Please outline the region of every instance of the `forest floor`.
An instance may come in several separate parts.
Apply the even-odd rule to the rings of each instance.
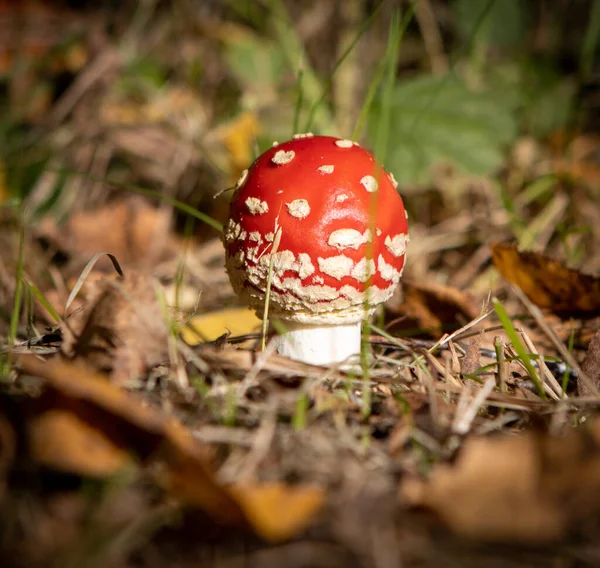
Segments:
[[[370,358],[360,371],[293,362],[274,353],[271,329],[262,350],[261,321],[235,298],[225,268],[221,229],[227,218],[229,193],[219,191],[232,185],[258,152],[312,118],[317,131],[349,138],[371,84],[350,95],[343,91],[400,39],[386,29],[395,19],[395,2],[387,2],[365,31],[350,8],[307,2],[292,16],[299,32],[293,38],[281,17],[260,25],[261,10],[243,13],[208,1],[191,22],[191,3],[180,1],[166,7],[159,2],[72,9],[57,3],[24,2],[22,10],[0,1],[0,28],[16,33],[0,35],[1,95],[9,110],[0,129],[0,565],[7,567],[370,566],[381,568],[405,566],[596,566],[600,564],[600,280],[600,139],[592,128],[566,130],[551,124],[544,136],[515,125],[514,134],[498,134],[514,117],[510,108],[449,83],[436,83],[429,118],[468,95],[470,120],[457,147],[476,129],[487,146],[471,153],[396,174],[409,216],[410,242],[405,273],[396,294],[365,324]],[[385,54],[380,79],[391,67],[409,75],[427,54],[432,67],[450,65],[444,51],[425,49],[411,34],[432,42],[428,14],[417,10],[418,26],[402,39],[401,60]],[[309,62],[300,85],[283,71],[276,44],[290,59],[305,42]],[[401,122],[389,129],[391,170],[403,164]],[[363,146],[378,149],[382,134],[356,128]],[[329,42],[318,41],[336,13],[344,23]],[[318,79],[343,55],[335,83]],[[380,104],[368,121],[386,117],[386,82]],[[356,32],[364,43],[346,55],[342,48]],[[586,92],[577,103],[594,109],[598,99]],[[11,41],[19,29],[20,55]],[[335,100],[319,101],[320,88]],[[459,110],[450,122],[461,129]]]

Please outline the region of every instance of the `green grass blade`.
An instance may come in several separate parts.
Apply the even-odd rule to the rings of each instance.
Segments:
[[[23,224],[21,224],[19,238],[19,244],[18,255],[15,279],[15,291],[8,338],[9,347],[13,347],[16,341],[21,312],[23,296],[23,280],[24,258],[25,234],[25,228]]]
[[[270,297],[272,283],[273,267],[273,262],[274,256],[278,249],[282,233],[282,229],[280,228],[276,231],[272,246],[269,261],[269,268],[267,280],[267,284],[265,294],[265,304],[263,312],[261,343],[261,349],[263,352],[266,348],[266,343]]]
[[[508,315],[504,308],[497,298],[493,298],[492,303],[498,317],[512,345],[518,356],[520,361],[524,366],[529,374],[531,379],[535,385],[539,395],[543,400],[547,400],[543,385],[534,367],[531,362],[532,357],[527,351]]]
[[[58,173],[64,172],[70,175],[80,176],[95,182],[101,183],[119,190],[125,190],[143,195],[155,199],[172,206],[181,211],[197,219],[213,228],[219,232],[223,232],[223,225],[219,222],[208,215],[199,211],[193,207],[176,199],[153,190],[142,187],[136,184],[124,183],[109,179],[103,178],[84,172],[77,171],[67,168],[59,168],[53,169],[51,168],[47,171],[54,171]]]
[[[570,324],[570,330],[567,348],[569,353],[573,353],[574,348],[575,334],[575,327],[573,319],[571,319]],[[570,370],[566,363],[565,364],[566,367],[562,378],[561,385],[563,393],[567,392],[568,381],[569,381]]]
[[[391,112],[391,105],[393,90],[395,84],[400,40],[400,20],[398,11],[394,11],[390,24],[388,42],[385,59],[386,65],[386,71],[383,89],[383,96],[382,113],[379,124],[377,140],[375,146],[375,158],[380,160],[381,150],[386,148],[389,132],[389,119]],[[363,380],[362,391],[362,415],[365,420],[371,414],[371,394],[369,380],[370,329],[368,325],[362,325],[360,359]],[[370,217],[371,231],[375,233],[376,212],[377,204],[377,195],[373,192],[370,204]],[[374,256],[372,243],[367,243],[366,257],[371,260]],[[365,302],[365,321],[368,317],[370,306],[367,294]],[[370,274],[365,285],[366,290],[370,290],[372,278]],[[379,167],[379,171],[374,172],[376,179],[383,173]]]
[[[383,0],[363,23],[355,37],[336,62],[332,71],[318,99],[313,104],[310,110],[304,131],[307,132],[311,129],[317,109],[320,107],[330,91],[333,84],[333,80],[336,73],[353,50],[360,39],[372,23],[387,0]]]
[[[33,297],[41,304],[55,322],[58,322],[62,319],[58,313],[48,301],[40,290],[25,276],[24,281]]]
[[[420,120],[434,104],[443,91],[448,80],[455,75],[455,67],[458,62],[461,61],[464,53],[471,49],[478,35],[480,28],[484,24],[486,19],[496,0],[488,0],[487,4],[485,5],[473,27],[469,40],[462,45],[455,55],[451,62],[449,70],[442,78],[436,91],[431,94],[415,115],[411,124],[406,132],[410,135]]]
[[[270,0],[270,25],[274,32],[278,43],[289,65],[295,68],[300,60],[307,63],[308,59],[295,27],[282,0]],[[309,102],[317,100],[322,89],[321,82],[312,68],[308,65],[304,65],[302,82],[303,88],[303,98]],[[330,113],[326,107],[322,106],[318,108],[319,114],[314,116],[320,128],[327,128],[333,123]]]
[[[301,63],[298,73],[298,77],[296,86],[297,94],[294,113],[293,127],[292,136],[297,133],[299,128],[300,114],[302,109],[303,103],[303,88],[302,83],[304,72],[303,66]]]
[[[135,184],[126,184],[110,180],[104,180],[101,179],[97,180],[117,189],[123,189],[151,197],[168,204],[215,229],[221,233],[223,230],[223,225],[219,222],[208,215],[199,211],[193,207],[174,198],[156,191],[145,188]]]
[[[370,84],[363,104],[353,132],[351,139],[355,141],[359,139],[365,126],[374,100],[384,75],[386,68],[385,60],[380,63],[380,64]]]
[[[591,10],[586,31],[582,45],[579,64],[581,80],[585,81],[589,78],[593,70],[595,58],[600,40],[600,4],[597,0],[592,2]]]
[[[369,115],[375,97],[383,79],[384,74],[388,65],[387,58],[384,58],[371,82],[357,121],[352,137],[353,140],[358,140],[361,135]],[[414,16],[414,2],[409,8],[403,18],[398,33],[398,46],[399,46],[409,24]]]
[[[302,430],[306,427],[307,423],[307,414],[310,402],[309,396],[305,393],[300,393],[297,399],[295,411],[292,418],[292,426],[294,430],[298,431]]]
[[[381,112],[379,119],[377,134],[374,147],[374,156],[381,164],[384,159],[384,154],[387,148],[389,138],[390,120],[392,114],[393,100],[393,92],[396,81],[396,76],[400,44],[401,39],[400,28],[399,12],[395,11],[391,20],[388,44],[385,58],[386,64],[386,72],[382,89],[382,97]],[[410,14],[413,9],[411,5]]]

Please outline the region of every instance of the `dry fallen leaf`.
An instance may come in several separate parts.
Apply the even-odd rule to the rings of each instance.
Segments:
[[[600,315],[600,279],[569,268],[563,264],[539,253],[519,251],[516,245],[497,243],[492,246],[492,259],[495,266],[505,279],[517,285],[533,303],[540,307],[562,316],[579,316],[592,317]]]
[[[466,342],[466,349],[464,357],[460,361],[460,371],[463,376],[474,375],[481,367],[481,360],[480,362],[481,352],[480,350],[483,337],[483,334],[481,334],[473,339]],[[467,378],[467,384],[474,383],[471,378]]]
[[[600,388],[600,329],[592,339],[589,345],[587,354],[581,365],[581,369],[596,387]],[[584,381],[578,378],[578,391],[581,396],[586,396],[594,394]]]
[[[116,382],[138,377],[157,364],[164,363],[168,358],[168,330],[152,277],[144,273],[131,270],[123,277],[102,277],[90,279],[87,287],[86,302],[82,310],[76,312],[63,323],[63,351],[73,358],[85,360],[87,364],[100,371],[109,373]]]
[[[530,434],[520,437],[475,438],[467,441],[454,464],[440,464],[434,468],[428,480],[408,479],[401,486],[401,498],[411,505],[426,509],[436,514],[448,528],[461,536],[477,540],[537,544],[563,538],[598,516],[600,509],[600,421],[595,421],[590,428],[583,431],[571,431],[563,438]]]
[[[29,451],[38,463],[64,471],[97,478],[110,476],[134,464],[132,457],[124,448],[101,429],[96,422],[105,420],[105,416],[86,405],[55,393],[51,393],[30,406],[26,428]]]
[[[57,359],[45,362],[33,356],[21,356],[18,363],[25,373],[45,379],[47,386],[44,396],[29,404],[25,429],[30,458],[48,467],[80,475],[105,477],[116,473],[138,462],[145,466],[160,465],[151,469],[160,485],[187,506],[200,508],[214,518],[233,526],[250,527],[265,540],[275,541],[290,538],[307,525],[322,506],[324,495],[322,489],[311,487],[291,488],[281,484],[251,485],[225,487],[217,484],[210,466],[210,452],[198,443],[181,423],[158,412],[109,382],[101,375]]]
[[[405,316],[399,324],[403,329],[418,329],[437,337],[458,328],[478,316],[478,311],[474,300],[468,293],[453,287],[432,283],[417,282],[409,280],[403,280],[402,289],[404,295],[403,302],[395,306],[391,302],[387,305],[393,316]]]
[[[271,541],[277,541],[284,540],[304,529],[323,505],[324,495],[322,489],[315,487],[291,487],[278,483],[273,483],[260,486],[240,486],[231,488],[230,491],[236,500],[241,506],[250,522],[265,539]]]
[[[229,308],[192,317],[187,324],[182,330],[182,337],[188,344],[193,345],[197,344],[203,341],[211,341],[216,339],[224,334],[228,333],[235,336],[248,334],[259,330],[262,322],[256,315],[255,312],[247,308]]]
[[[92,256],[101,251],[109,252],[116,256],[122,266],[152,267],[159,262],[174,255],[177,248],[177,242],[171,231],[171,211],[166,208],[157,209],[151,206],[142,198],[136,196],[125,199],[120,199],[101,208],[87,211],[80,211],[72,215],[64,226],[58,227],[50,220],[43,221],[40,236],[47,240],[59,250],[63,251],[68,255],[86,261]],[[97,264],[98,269],[113,270],[108,260]]]

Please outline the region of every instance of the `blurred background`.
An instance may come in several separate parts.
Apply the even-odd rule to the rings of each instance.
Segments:
[[[67,283],[97,251],[112,250],[123,264],[145,262],[165,281],[176,276],[175,250],[180,252],[181,238],[209,248],[189,263],[188,272],[204,290],[206,306],[231,301],[216,236],[227,214],[228,193],[213,196],[231,186],[256,155],[272,144],[304,131],[359,139],[395,175],[410,215],[411,244],[406,275],[417,281],[431,281],[485,293],[490,287],[490,241],[511,240],[526,249],[549,252],[570,264],[594,272],[600,268],[600,207],[600,2],[589,0],[263,0],[45,0],[0,0],[0,213],[5,226],[3,273],[11,273],[10,253],[19,247],[14,218],[24,219],[34,252],[25,262],[44,257],[37,282],[45,294],[65,295],[55,276],[45,274],[49,264],[73,269],[62,273]],[[11,298],[12,277],[1,277],[0,297]]]

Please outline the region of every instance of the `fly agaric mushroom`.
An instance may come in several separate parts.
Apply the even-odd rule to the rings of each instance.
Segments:
[[[231,202],[229,218],[224,234],[227,271],[235,292],[261,316],[264,309],[267,286],[270,281],[269,316],[282,320],[287,330],[279,336],[278,352],[291,358],[315,364],[325,364],[341,362],[360,352],[361,322],[379,304],[390,298],[401,276],[408,239],[406,213],[393,176],[385,172],[371,154],[350,140],[302,133],[286,143],[277,144],[262,154],[240,178]]]

